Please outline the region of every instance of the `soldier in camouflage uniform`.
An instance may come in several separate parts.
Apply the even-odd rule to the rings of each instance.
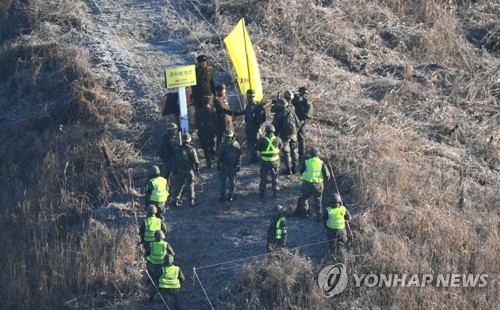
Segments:
[[[251,89],[246,92],[247,98],[247,103],[245,111],[245,131],[247,139],[247,145],[251,156],[250,163],[258,163],[257,151],[256,146],[258,142],[258,138],[260,127],[266,120],[266,112],[262,104],[256,103],[254,100],[255,94],[254,90]]]
[[[163,175],[168,181],[173,170],[174,160],[174,156],[175,150],[179,145],[179,139],[178,126],[172,122],[167,127],[167,133],[164,134],[160,142],[158,151],[158,155],[163,163]]]
[[[324,189],[324,182],[327,182],[330,178],[330,173],[327,166],[319,157],[319,149],[313,146],[309,152],[310,157],[304,161],[300,171],[301,174],[300,179],[303,181],[301,193],[295,213],[297,215],[306,217],[316,215],[316,221],[321,222],[323,214],[322,203],[322,196]],[[312,197],[313,202],[313,206],[312,211],[309,209],[307,200]]]
[[[196,205],[195,199],[194,182],[194,173],[199,174],[199,162],[196,150],[193,146],[190,145],[191,141],[191,137],[187,132],[182,135],[183,144],[179,147],[175,157],[174,173],[176,182],[175,183],[175,188],[173,192],[175,199],[174,206],[179,207],[182,193],[184,186],[187,185],[189,190],[190,206],[192,207]]]
[[[215,75],[212,67],[208,65],[207,57],[205,55],[201,55],[196,58],[199,64],[195,69],[197,85],[191,86],[192,92],[191,96],[192,102],[195,108],[195,116],[200,109],[201,109],[203,102],[202,100],[204,96],[214,97],[215,93]]]
[[[295,174],[298,160],[297,151],[297,145],[296,141],[297,135],[297,130],[299,125],[299,121],[292,107],[285,98],[281,98],[276,104],[276,112],[272,123],[276,130],[276,135],[280,137],[284,144],[283,151],[283,157],[285,168],[284,174]]]
[[[208,168],[212,168],[212,163],[215,159],[215,145],[216,127],[217,117],[215,109],[211,105],[213,99],[209,96],[205,96],[201,99],[203,100],[203,104],[196,115],[196,122],[198,130],[197,132],[200,143],[203,150],[206,163]]]
[[[279,189],[278,184],[278,172],[280,164],[280,159],[279,155],[280,151],[283,147],[283,143],[280,138],[275,136],[275,127],[270,123],[265,129],[266,135],[259,140],[258,149],[261,158],[260,179],[260,183],[259,187],[260,193],[260,197],[264,199],[265,192],[267,185],[267,178],[270,173],[271,175],[273,194],[275,198]]]
[[[217,121],[216,125],[217,129],[216,138],[216,149],[218,150],[225,130],[228,129],[234,132],[232,117],[235,116],[244,115],[246,111],[234,111],[230,109],[227,99],[226,94],[226,88],[225,84],[221,84],[216,86],[216,96],[214,100],[214,106],[217,112]]]
[[[240,170],[241,164],[241,151],[239,143],[234,139],[234,134],[230,129],[226,129],[224,133],[224,139],[219,149],[218,164],[218,171],[220,171],[220,197],[219,201],[224,201],[226,197],[226,179],[229,183],[229,189],[227,199],[230,202],[232,202],[234,197],[235,177]]]
[[[305,155],[305,129],[306,121],[313,118],[313,107],[307,98],[308,90],[303,86],[298,89],[298,96],[295,96],[292,101],[292,105],[294,106],[296,114],[300,122],[297,134],[298,150],[298,155],[302,157]]]

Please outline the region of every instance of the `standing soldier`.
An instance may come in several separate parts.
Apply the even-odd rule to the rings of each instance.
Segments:
[[[196,76],[196,80],[197,84],[191,87],[192,91],[192,100],[197,112],[201,108],[202,104],[202,100],[203,96],[208,96],[212,97],[215,93],[215,83],[214,72],[212,67],[208,65],[207,57],[205,55],[201,55],[197,57],[198,65],[195,70]]]
[[[165,259],[164,264],[162,268],[162,274],[159,280],[159,291],[164,300],[170,305],[170,309],[179,309],[179,296],[181,285],[185,280],[185,276],[179,266],[174,265],[174,257],[168,254]]]
[[[281,205],[277,205],[272,219],[270,225],[268,229],[267,240],[267,253],[271,252],[280,248],[284,248],[285,246],[287,236],[288,232],[287,225],[287,221],[283,213],[283,208]]]
[[[188,187],[191,208],[195,206],[194,175],[199,173],[199,160],[195,148],[190,145],[192,139],[188,133],[184,133],[182,136],[183,143],[176,154],[174,172],[176,181],[175,185],[176,185],[174,192],[175,199],[174,206],[179,207],[182,193],[185,183]]]
[[[175,253],[169,243],[164,240],[165,236],[162,230],[157,230],[154,234],[155,240],[150,243],[150,251],[146,253],[147,267],[147,271],[149,275],[153,281],[154,285],[150,291],[150,297],[149,301],[152,302],[156,293],[156,287],[161,274],[162,270],[161,268],[165,257],[168,254],[175,256]]]
[[[196,122],[198,130],[198,136],[204,155],[206,162],[207,168],[212,168],[212,163],[215,159],[215,143],[216,129],[217,117],[215,109],[212,106],[212,97],[208,96],[204,96],[202,99],[203,103],[201,107],[196,115]]]
[[[345,221],[351,219],[351,215],[344,205],[343,205],[339,194],[335,193],[333,198],[334,198],[333,206],[326,208],[326,212],[323,217],[328,237],[330,241],[331,254],[341,253],[343,248],[347,241],[347,233],[345,227]]]
[[[150,205],[146,208],[147,216],[143,221],[139,229],[140,240],[141,238],[140,244],[143,244],[145,252],[146,253],[150,252],[150,243],[155,240],[154,235],[157,230],[161,230],[166,235],[166,226],[162,219],[156,217],[155,215],[157,211],[155,205]]]
[[[146,206],[152,204],[156,206],[157,211],[156,215],[158,218],[162,218],[162,216],[165,211],[165,205],[169,195],[169,188],[167,179],[166,179],[160,175],[160,170],[158,166],[154,165],[151,169],[152,174],[150,175],[149,180],[146,184],[145,189],[145,200]]]
[[[164,134],[160,142],[158,154],[163,163],[163,175],[168,181],[173,169],[173,165],[175,149],[179,146],[179,140],[178,127],[176,123],[172,122],[167,126],[167,133]]]
[[[217,112],[217,120],[216,149],[218,150],[225,130],[228,129],[234,132],[232,117],[235,116],[244,115],[246,111],[234,111],[230,109],[227,99],[226,94],[226,84],[221,84],[216,86],[216,96],[214,100],[214,106]]]
[[[270,124],[265,127],[266,135],[259,140],[258,147],[261,159],[260,176],[260,183],[259,187],[260,193],[260,197],[264,198],[267,182],[268,174],[271,174],[273,192],[273,196],[276,197],[279,189],[278,184],[278,171],[280,164],[280,159],[279,155],[280,151],[283,147],[283,143],[280,138],[274,135],[275,130],[274,125]]]
[[[294,106],[296,114],[300,122],[297,134],[298,150],[298,155],[302,157],[305,155],[305,129],[306,121],[313,118],[313,107],[307,98],[308,90],[303,86],[298,89],[298,96],[295,96],[292,101],[292,105]]]
[[[312,196],[313,200],[313,211],[316,215],[316,219],[319,223],[322,219],[323,212],[322,207],[322,196],[324,188],[324,183],[330,179],[330,174],[328,169],[324,162],[319,157],[319,149],[316,147],[312,147],[310,151],[310,158],[304,161],[304,163],[301,168],[301,174],[300,178],[303,182],[302,187],[301,196],[298,201],[296,212],[297,215],[306,216],[311,213],[307,205],[308,204],[307,200]]]
[[[276,133],[282,140],[284,145],[283,150],[283,154],[285,169],[284,173],[290,175],[296,173],[296,166],[298,161],[297,150],[297,145],[296,141],[297,137],[297,129],[299,125],[299,121],[294,111],[293,105],[292,107],[285,98],[280,98],[276,104],[276,112],[272,123],[276,129]]]
[[[245,130],[247,141],[247,146],[249,149],[251,157],[250,163],[254,163],[258,162],[257,151],[256,146],[258,142],[258,136],[260,127],[266,120],[266,112],[262,104],[256,103],[254,100],[255,94],[255,90],[250,89],[246,92],[247,98],[247,103],[245,111]]]
[[[224,132],[224,139],[219,149],[219,153],[217,167],[220,172],[220,196],[219,201],[223,202],[225,200],[226,188],[226,179],[229,183],[229,190],[227,198],[229,202],[233,202],[233,197],[235,185],[235,177],[241,166],[241,151],[239,143],[234,138],[234,132],[227,128]]]

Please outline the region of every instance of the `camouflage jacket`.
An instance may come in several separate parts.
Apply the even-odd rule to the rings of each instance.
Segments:
[[[297,116],[300,121],[304,121],[308,119],[312,119],[313,117],[313,107],[311,103],[309,102],[308,98],[300,96],[296,96],[292,101],[292,105],[294,106],[295,110]]]
[[[184,143],[178,148],[176,154],[175,158],[174,173],[188,173],[192,171],[198,170],[200,165],[197,154],[196,149],[192,146],[188,144]]]
[[[291,107],[287,107],[276,112],[272,123],[275,128],[275,134],[281,138],[285,140],[292,139],[296,136],[299,126],[299,120],[293,109]]]
[[[232,140],[226,138],[221,144],[219,148],[218,161],[218,167],[224,166],[225,167],[236,167],[241,166],[241,149],[239,144],[237,141],[230,139]]]

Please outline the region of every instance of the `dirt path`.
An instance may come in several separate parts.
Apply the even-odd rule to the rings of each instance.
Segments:
[[[149,133],[163,129],[168,120],[158,118],[157,103],[162,93],[162,70],[170,66],[193,63],[192,53],[186,48],[187,42],[179,41],[168,27],[168,23],[179,23],[175,16],[165,16],[165,1],[118,0],[114,1],[86,0],[93,15],[95,27],[89,36],[91,40],[89,44],[92,56],[96,63],[117,75],[123,83],[123,89],[120,95],[131,102],[135,110],[135,115],[128,127],[124,130],[128,140],[140,145],[144,143],[141,156],[131,167],[134,190],[140,193],[147,167],[159,161],[155,156],[154,137]],[[183,207],[176,209],[170,208],[166,216],[169,231],[167,238],[176,251],[176,262],[183,268],[188,280],[184,287],[183,308],[198,309],[210,308],[199,285],[193,286],[193,267],[200,267],[248,257],[265,253],[265,240],[269,221],[276,202],[284,205],[287,212],[292,212],[300,192],[300,183],[297,175],[281,177],[282,190],[277,199],[260,200],[258,193],[258,165],[247,165],[248,159],[245,155],[236,188],[237,196],[233,203],[218,203],[218,175],[215,169],[202,168],[196,184],[197,197],[200,203],[194,208]],[[199,270],[199,275],[212,302],[216,308],[222,304],[216,299],[238,273],[244,261]],[[291,217],[289,221],[290,232],[288,242],[289,246],[293,247],[324,240],[325,236],[321,223]],[[327,257],[326,245],[308,247],[300,250],[318,262]],[[134,225],[132,203],[126,202],[121,206],[124,211],[123,217],[129,217],[123,225]],[[237,139],[243,144],[241,125],[237,132]],[[139,127],[144,133],[141,137],[135,137]],[[203,168],[204,160],[199,152]],[[107,207],[117,207],[115,203]]]

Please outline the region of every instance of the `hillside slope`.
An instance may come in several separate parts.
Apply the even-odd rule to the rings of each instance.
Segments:
[[[245,164],[238,180],[236,202],[219,204],[217,171],[202,168],[196,187],[200,205],[168,210],[169,239],[177,253],[176,260],[188,277],[183,293],[183,308],[210,309],[204,293],[194,280],[193,267],[197,269],[209,299],[215,308],[330,308],[417,307],[488,308],[498,300],[499,243],[500,121],[499,5],[493,1],[468,2],[430,1],[363,1],[363,6],[347,1],[194,1],[87,0],[79,2],[50,1],[10,1],[2,7],[2,45],[0,87],[2,142],[0,177],[4,180],[1,245],[12,250],[2,265],[4,299],[1,308],[94,308],[151,308],[144,295],[144,263],[136,246],[138,221],[143,217],[141,193],[149,166],[155,162],[157,136],[170,120],[158,117],[158,103],[163,91],[162,69],[195,62],[196,55],[207,54],[217,73],[217,81],[229,84],[234,108],[240,107],[228,61],[220,40],[244,16],[259,59],[267,101],[277,93],[307,85],[317,116],[308,130],[309,143],[319,145],[325,157],[332,161],[337,183],[345,202],[352,207],[360,227],[354,244],[345,261],[351,273],[490,273],[492,282],[484,289],[397,288],[375,289],[350,287],[336,299],[318,298],[316,278],[322,267],[332,263],[325,244],[314,244],[327,238],[320,223],[291,217],[289,247],[303,247],[281,265],[278,261],[262,261],[268,220],[277,201],[291,213],[301,192],[298,176],[281,177],[283,189],[277,199],[258,200],[258,166]],[[267,286],[251,273],[255,265],[279,288],[280,294],[260,294]],[[244,146],[243,121],[237,118],[237,138]],[[287,264],[308,272],[285,274]],[[285,283],[304,282],[300,293]],[[324,202],[335,192],[335,184],[329,184]]]

